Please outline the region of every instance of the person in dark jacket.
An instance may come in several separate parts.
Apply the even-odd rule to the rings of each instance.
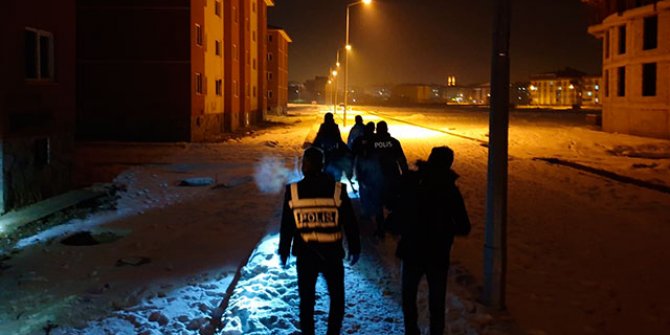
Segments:
[[[325,157],[325,172],[331,175],[336,181],[340,180],[344,173],[350,180],[353,176],[353,156],[348,146],[343,142],[339,128],[335,121],[332,113],[326,113],[324,116],[324,121],[320,126],[314,140],[313,145],[323,150]]]
[[[381,201],[380,206],[376,207],[375,219],[377,227],[375,234],[379,237],[383,237],[387,228],[385,223],[384,208],[391,210],[395,203],[398,190],[399,181],[401,176],[408,171],[408,164],[401,145],[399,141],[390,135],[388,131],[388,125],[384,120],[377,123],[375,136],[372,145],[372,155],[379,165],[380,176],[382,181],[375,191]]]
[[[364,125],[362,116],[360,115],[356,115],[355,118],[355,123],[352,127],[349,132],[347,143],[348,147],[353,150],[353,145],[355,140],[360,137],[364,135],[364,129],[365,125]]]
[[[315,286],[319,272],[323,274],[327,284],[330,297],[330,305],[327,334],[332,335],[340,334],[344,313],[344,270],[343,265],[344,251],[341,237],[346,236],[350,260],[352,265],[357,262],[360,252],[360,241],[358,225],[344,184],[335,181],[327,174],[323,172],[324,157],[321,149],[310,147],[304,151],[302,166],[304,177],[301,181],[288,185],[286,189],[280,232],[279,253],[282,265],[286,266],[291,248],[296,260],[300,306],[300,325],[303,335],[314,335]]]
[[[370,219],[377,213],[377,209],[382,205],[377,191],[381,186],[382,180],[378,162],[372,155],[375,132],[375,126],[374,122],[368,122],[364,127],[364,134],[356,139],[353,144],[352,150],[354,155],[354,165],[356,178],[359,186],[359,193],[363,216]]]
[[[419,283],[422,277],[426,276],[429,289],[430,335],[442,335],[445,327],[445,305],[447,281],[451,249],[455,236],[464,236],[469,234],[471,226],[461,193],[455,183],[458,176],[451,168],[454,157],[453,151],[447,146],[433,148],[427,162],[417,161],[418,171],[413,171],[405,175],[401,184],[398,212],[400,223],[400,238],[396,254],[401,259],[402,285],[402,300],[405,330],[405,335],[416,335],[420,334],[417,324],[418,315],[416,302]]]
[[[334,117],[332,113],[329,112],[324,115],[324,120],[322,124],[321,124],[314,140],[313,145],[321,149],[326,153],[330,152],[337,149],[339,145],[343,143],[339,127],[334,121]]]

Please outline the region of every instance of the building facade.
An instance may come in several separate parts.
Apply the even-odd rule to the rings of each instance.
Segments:
[[[129,2],[106,0],[77,0],[77,34],[78,96],[77,133],[83,139],[146,141],[201,141],[257,123],[262,118],[266,100],[259,92],[263,91],[266,67],[264,63],[265,44],[263,37],[266,29],[267,7],[274,4],[269,0],[140,0]]]
[[[670,138],[670,0],[643,0],[635,1],[613,0],[590,0],[586,2],[595,7],[601,21],[589,28],[589,32],[596,37],[603,40],[603,107],[602,124],[605,131],[618,132],[651,137]]]
[[[71,186],[72,155],[74,146],[75,101],[75,48],[75,0],[54,1],[40,0],[4,0],[0,13],[0,60],[0,148],[0,213],[30,204],[45,198],[68,190]]]
[[[532,75],[529,88],[530,94],[530,104],[535,106],[546,107],[580,108],[582,104],[583,89],[584,89],[586,74],[580,71],[569,68],[558,71]],[[593,86],[591,82],[593,75],[589,80],[590,85]]]
[[[267,41],[268,48],[267,55],[267,63],[268,67],[267,76],[267,81],[268,85],[266,94],[268,101],[267,110],[274,114],[285,114],[288,108],[288,46],[292,41],[286,32],[282,29],[275,27],[268,28]]]

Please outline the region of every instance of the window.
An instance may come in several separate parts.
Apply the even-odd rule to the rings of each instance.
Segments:
[[[270,81],[271,81],[273,77],[273,73],[271,72],[267,72],[267,80]]]
[[[50,164],[51,160],[51,151],[49,138],[39,138],[34,141],[34,163],[37,168],[42,168]]]
[[[221,56],[221,42],[217,40],[216,42],[215,40],[215,53],[217,56]]]
[[[256,30],[253,30],[252,33],[252,39],[255,43],[256,39]]]
[[[658,44],[658,16],[652,16],[644,18],[644,23],[643,50],[647,50],[656,49]]]
[[[237,45],[235,44],[232,45],[233,53],[233,59],[237,61],[238,60]]]
[[[617,84],[617,96],[621,97],[625,96],[626,83],[626,76],[625,67],[619,67],[617,73],[618,71]]]
[[[214,7],[215,15],[221,17],[221,1],[215,1]]]
[[[252,5],[252,10],[255,14],[256,10],[256,2],[253,2]]]
[[[203,35],[201,26],[199,24],[195,24],[195,31],[196,37],[195,35],[196,43],[197,45],[202,46],[203,42]]]
[[[54,80],[54,56],[53,35],[49,32],[39,30],[31,28],[25,28],[24,37],[25,69],[25,78],[39,80]]]
[[[272,43],[273,41],[273,36],[271,35],[269,35],[268,38],[269,43]]]
[[[215,81],[215,91],[217,96],[221,96],[222,94],[222,80],[220,79]]]
[[[604,77],[604,85],[605,97],[609,97],[609,71],[607,70],[605,70]]]
[[[273,91],[271,90],[269,90],[268,93],[268,98],[271,99],[272,99],[273,95]]]
[[[656,96],[657,67],[657,63],[647,63],[643,65],[642,78],[642,96]]]
[[[619,36],[618,43],[618,54],[625,54],[626,52],[626,27],[624,24],[623,26],[619,26],[618,33],[619,31],[618,38]]]
[[[273,58],[273,57],[272,53],[268,53],[267,58],[268,62],[271,62]]]
[[[198,94],[202,94],[203,92],[203,81],[202,74],[200,73],[196,73],[195,76],[195,85],[196,93]]]
[[[610,54],[610,32],[608,29],[605,34],[604,43],[603,42],[604,54],[605,58],[609,58]]]

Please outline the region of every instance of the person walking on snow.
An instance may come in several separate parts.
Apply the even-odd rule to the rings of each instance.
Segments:
[[[341,237],[346,236],[351,266],[358,262],[360,251],[360,241],[358,224],[345,185],[334,181],[331,176],[323,172],[324,160],[323,152],[319,148],[311,147],[304,151],[302,165],[303,179],[286,187],[280,231],[279,253],[282,265],[286,266],[291,248],[296,260],[300,305],[300,326],[303,335],[314,335],[315,328],[314,323],[315,289],[318,274],[322,273],[327,283],[330,300],[327,335],[340,335],[344,312],[344,269],[343,265],[344,251]]]
[[[363,119],[361,115],[356,115],[355,118],[355,125],[350,129],[348,137],[347,145],[349,148],[353,150],[353,146],[356,139],[364,135],[364,127]]]
[[[329,112],[324,115],[324,121],[320,126],[314,140],[313,145],[323,150],[325,157],[325,172],[331,175],[337,182],[341,179],[343,172],[349,180],[353,175],[353,159],[349,148],[342,140],[339,127],[334,120],[333,114]]]
[[[444,146],[433,148],[427,162],[417,161],[418,171],[412,171],[403,176],[397,212],[400,222],[400,238],[395,254],[401,259],[402,303],[405,331],[405,335],[419,335],[417,305],[416,301],[419,283],[423,275],[426,275],[429,291],[430,335],[442,335],[445,327],[445,304],[448,272],[450,261],[450,252],[455,236],[464,236],[469,234],[471,227],[463,198],[455,182],[458,176],[451,168],[455,153],[449,148]]]
[[[391,210],[396,201],[398,186],[401,176],[408,171],[408,164],[402,148],[400,142],[389,134],[388,129],[388,125],[384,120],[377,123],[375,136],[372,145],[372,155],[379,165],[382,181],[380,186],[376,191],[381,202],[380,206],[376,208],[375,218],[378,230],[374,233],[379,237],[384,237],[386,226],[384,212],[384,208]]]

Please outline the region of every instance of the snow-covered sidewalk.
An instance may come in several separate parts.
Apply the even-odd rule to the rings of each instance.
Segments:
[[[242,276],[230,300],[230,304],[223,318],[223,335],[260,335],[265,334],[286,335],[299,334],[299,318],[297,282],[294,258],[286,269],[281,268],[277,254],[278,234],[272,234],[265,238],[259,245],[242,271]],[[345,262],[346,306],[342,334],[400,334],[404,332],[401,306],[399,264],[393,255],[396,240],[388,235],[382,242],[363,236],[363,251],[359,263],[353,266]],[[474,280],[460,265],[455,264],[450,271],[447,301],[447,329],[449,334],[509,334],[513,328],[507,318],[494,318],[483,306],[476,302],[468,284],[474,284]],[[326,330],[329,302],[325,282],[321,276],[317,284],[317,299],[315,314],[317,333],[324,334]],[[428,325],[427,286],[422,282],[418,301],[422,327],[427,334]]]

